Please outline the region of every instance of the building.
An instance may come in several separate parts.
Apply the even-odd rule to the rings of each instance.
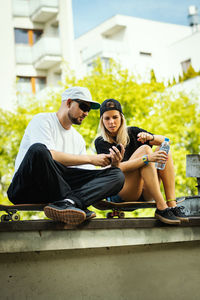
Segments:
[[[75,42],[76,48],[77,66],[83,75],[90,70],[95,58],[100,57],[105,67],[109,64],[109,59],[111,58],[120,63],[123,68],[127,68],[132,73],[136,75],[140,75],[144,80],[148,80],[150,76],[150,70],[153,69],[158,80],[166,82],[174,77],[178,79],[179,75],[186,71],[191,63],[196,72],[200,70],[200,33],[198,24],[190,19],[190,23],[191,27],[160,22],[121,15],[116,15],[78,38]],[[193,18],[192,13],[196,16],[197,11],[190,13],[191,18]]]
[[[56,84],[61,79],[62,71],[62,60],[68,62],[71,68],[74,68],[74,49],[73,51],[74,42],[72,8],[71,0],[3,0],[0,4],[0,23],[1,38],[0,59],[1,69],[0,82],[1,92],[0,107],[7,109],[11,108],[16,100],[16,89],[24,94],[29,93],[35,93],[47,86]]]
[[[184,26],[159,22],[127,16],[117,15],[109,19],[78,38],[74,41],[72,9],[72,0],[1,0],[0,5],[0,30],[1,38],[0,59],[1,68],[0,79],[1,96],[0,101],[0,107],[11,109],[16,100],[22,104],[23,100],[22,94],[27,99],[27,94],[36,93],[49,85],[55,87],[60,79],[65,76],[62,62],[67,62],[70,68],[74,70],[78,77],[81,77],[93,68],[93,62],[95,58],[100,57],[105,67],[109,65],[110,57],[120,63],[123,68],[127,68],[132,73],[144,80],[150,80],[150,70],[154,70],[157,80],[167,82],[176,79],[192,65],[196,72],[200,70],[200,24],[197,8],[193,6],[189,9],[189,26]],[[20,92],[16,98],[16,91]]]

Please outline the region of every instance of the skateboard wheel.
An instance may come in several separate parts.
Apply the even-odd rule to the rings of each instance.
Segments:
[[[125,213],[123,212],[119,212],[118,217],[120,218],[124,218],[125,217]]]
[[[10,220],[10,216],[5,214],[1,216],[1,222],[9,221]]]
[[[113,216],[112,212],[108,212],[106,215],[107,218],[113,218]]]
[[[16,213],[14,213],[11,218],[12,218],[12,221],[19,221],[20,220],[20,216]]]

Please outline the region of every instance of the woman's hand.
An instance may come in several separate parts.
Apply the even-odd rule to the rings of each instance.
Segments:
[[[120,143],[121,149],[121,153],[115,146],[111,146],[113,147],[109,149],[110,153],[111,161],[111,166],[118,167],[119,167],[119,164],[121,161],[123,159],[125,150],[123,145],[121,144]]]
[[[158,150],[160,151],[156,151],[150,154],[148,154],[148,158],[149,162],[153,162],[166,163],[166,162],[168,158],[168,154],[164,151],[162,151]]]
[[[142,143],[146,143],[148,141],[153,141],[154,139],[154,135],[150,134],[146,132],[140,132],[137,136],[137,138],[138,136],[137,141],[140,141]]]

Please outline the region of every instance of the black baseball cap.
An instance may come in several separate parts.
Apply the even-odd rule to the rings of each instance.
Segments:
[[[104,112],[112,110],[116,110],[120,112],[120,113],[124,113],[122,111],[121,105],[117,100],[113,99],[107,99],[101,104],[100,109],[100,117],[102,116]]]

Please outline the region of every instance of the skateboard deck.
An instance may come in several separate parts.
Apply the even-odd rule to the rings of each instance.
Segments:
[[[92,205],[99,210],[111,210],[111,212],[108,212],[106,215],[107,218],[112,218],[116,216],[116,217],[120,218],[124,218],[125,215],[124,212],[132,212],[138,209],[151,208],[156,208],[156,202],[154,201],[146,201],[124,202],[116,203],[104,200],[102,200]],[[181,199],[177,200],[177,204],[182,202],[186,199],[184,198],[179,198]]]
[[[20,216],[18,212],[21,211],[31,211],[29,212],[36,211],[43,211],[43,210],[46,205],[47,204],[26,204],[8,205],[4,205],[0,204],[0,212],[2,211],[6,213],[1,216],[1,221],[18,221],[20,220]]]

